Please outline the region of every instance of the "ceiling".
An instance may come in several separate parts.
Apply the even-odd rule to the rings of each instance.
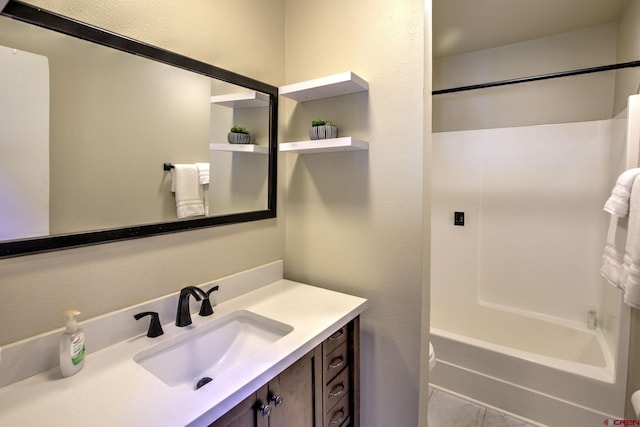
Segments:
[[[433,0],[433,58],[449,56],[500,46],[617,21],[631,0]]]

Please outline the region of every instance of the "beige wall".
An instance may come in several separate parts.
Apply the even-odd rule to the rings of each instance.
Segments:
[[[369,81],[370,92],[298,104],[292,101],[286,103],[286,141],[304,139],[313,118],[330,119],[338,125],[340,135],[357,137],[370,142],[369,152],[304,155],[289,154],[286,158],[287,188],[287,212],[285,273],[286,277],[369,298],[370,305],[362,317],[362,426],[414,426],[418,424],[420,375],[422,268],[423,162],[424,11],[422,2],[413,0],[356,0],[352,1],[326,0],[320,9],[314,2],[292,1],[287,3],[287,31],[286,68],[287,84],[350,70]]]
[[[615,72],[608,72],[548,80],[523,84],[498,87],[434,96],[433,128],[435,132],[462,130],[606,119],[612,118],[613,100],[612,95],[615,82]],[[435,60],[433,67],[433,89],[442,89],[530,76],[615,63],[616,24],[608,24],[582,30]]]
[[[0,345],[62,326],[64,310],[72,307],[83,311],[82,320],[176,291],[186,285],[199,283],[275,260],[284,259],[283,173],[280,171],[280,196],[278,218],[254,222],[50,253],[0,260]],[[33,4],[229,69],[278,86],[284,84],[284,0],[259,1],[243,0],[216,1],[196,0],[178,8],[175,3],[150,1],[90,2],[83,0],[39,0]],[[245,37],[236,38],[233,45],[229,44],[227,27],[211,25],[211,16],[238,16],[231,11],[230,7],[240,7],[245,21]],[[229,27],[238,25],[235,19],[226,22]]]
[[[636,1],[629,1],[629,5],[618,23],[617,46],[617,62],[621,63],[640,60],[640,2]],[[617,114],[626,108],[627,102],[627,96],[638,93],[640,82],[640,68],[631,68],[616,71],[616,80],[614,113]]]
[[[122,0],[115,2],[106,2],[79,0],[30,0],[29,3],[142,41],[276,85],[282,80],[282,65],[284,61],[284,0],[218,0],[214,1],[192,0],[187,3],[159,2],[152,0]],[[245,31],[238,33],[239,19]],[[230,44],[229,34],[237,35]]]

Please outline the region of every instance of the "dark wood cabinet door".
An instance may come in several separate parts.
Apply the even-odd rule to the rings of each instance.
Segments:
[[[269,414],[265,414],[262,406],[268,404],[267,400],[268,396],[268,388],[265,384],[260,390],[252,394],[213,423],[209,427],[269,427]]]
[[[283,372],[269,383],[269,397],[272,408],[269,427],[316,427],[316,398],[318,394],[316,387],[316,366],[318,362],[317,351],[312,351]]]

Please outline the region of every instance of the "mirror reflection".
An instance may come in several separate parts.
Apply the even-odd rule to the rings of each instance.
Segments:
[[[0,20],[0,119],[0,192],[3,202],[0,206],[0,241],[49,236],[200,218],[269,210],[270,98],[269,94],[38,27],[3,16]],[[233,126],[249,133],[250,144],[229,144]]]

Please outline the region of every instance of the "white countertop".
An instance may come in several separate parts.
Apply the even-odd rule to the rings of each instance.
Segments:
[[[163,325],[165,335],[154,339],[141,335],[87,355],[83,370],[71,377],[62,379],[58,367],[7,386],[0,389],[0,426],[15,426],[57,425],[74,426],[122,426],[129,425],[178,426],[182,425],[205,426],[212,422],[322,342],[343,325],[363,312],[368,302],[364,299],[287,280],[280,280],[214,306],[214,315],[207,317],[192,315],[193,325],[180,329],[171,322]],[[195,391],[192,385],[169,387],[133,360],[137,353],[178,335],[190,333],[208,322],[240,309],[247,310],[292,326],[294,330],[255,355],[252,362],[230,369],[216,377],[211,383]]]

